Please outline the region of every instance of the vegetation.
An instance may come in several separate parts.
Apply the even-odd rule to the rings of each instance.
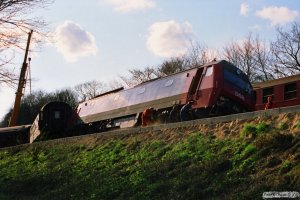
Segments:
[[[255,126],[246,125],[242,132],[254,131],[254,126],[257,133],[255,138],[248,140],[246,132],[240,136],[220,139],[212,135],[188,130],[177,130],[155,133],[149,133],[145,135],[133,135],[126,137],[109,137],[93,142],[77,144],[64,144],[53,147],[47,147],[47,145],[34,145],[21,150],[0,150],[0,199],[7,199],[156,199],[260,199],[264,191],[297,191],[300,187],[299,145],[300,139],[287,132],[283,133],[271,128],[260,131],[264,125],[260,124]]]
[[[37,116],[42,107],[46,104],[53,101],[60,101],[68,103],[70,106],[75,107],[77,104],[77,100],[76,95],[73,91],[69,89],[64,89],[66,90],[55,91],[57,92],[48,93],[41,91],[36,91],[29,95],[27,95],[22,99],[20,107],[20,115],[17,122],[17,125],[21,125],[32,124],[34,120]],[[11,114],[12,110],[12,108],[4,117],[2,121],[0,123],[0,127],[4,127],[8,126],[9,122],[8,124]]]

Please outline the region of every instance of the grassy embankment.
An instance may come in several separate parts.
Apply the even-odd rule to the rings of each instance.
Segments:
[[[273,124],[263,122],[259,123],[241,123],[239,131],[231,136],[218,137],[215,133],[208,131],[204,133],[195,128],[170,130],[161,132],[148,133],[144,135],[135,135],[107,137],[97,141],[80,144],[65,144],[54,147],[31,146],[22,150],[0,150],[0,199],[138,199],[261,199],[263,191],[299,191],[300,185],[300,140],[299,133],[290,133],[289,129],[290,123]],[[292,126],[300,131],[300,123]]]

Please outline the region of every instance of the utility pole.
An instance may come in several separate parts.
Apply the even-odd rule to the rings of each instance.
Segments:
[[[19,117],[20,108],[21,100],[23,93],[22,93],[26,82],[26,78],[25,78],[28,65],[27,60],[28,53],[29,49],[30,42],[33,31],[31,30],[28,34],[27,46],[26,47],[24,60],[22,65],[20,74],[18,86],[15,99],[14,106],[10,121],[9,126],[9,127],[16,126],[18,117]]]

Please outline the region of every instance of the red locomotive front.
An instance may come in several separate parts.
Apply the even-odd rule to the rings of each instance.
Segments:
[[[239,69],[231,64],[225,61],[221,61],[217,62],[213,62],[203,66],[199,69],[194,80],[195,80],[191,86],[189,94],[189,100],[195,101],[193,108],[196,109],[196,117],[200,118],[209,116],[222,115],[244,112],[253,110],[254,100],[253,92],[252,87],[249,81],[247,76]]]

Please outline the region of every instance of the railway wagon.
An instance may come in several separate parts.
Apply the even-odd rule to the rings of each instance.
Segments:
[[[41,109],[33,123],[30,129],[30,138],[29,142],[31,143],[37,139],[41,140],[48,139],[52,139],[56,138],[65,137],[69,134],[67,130],[72,126],[72,120],[74,116],[74,112],[73,110],[67,103],[63,102],[51,102],[46,104],[41,108]]]
[[[39,112],[32,125],[15,126],[15,127],[0,128],[0,148],[5,147],[34,142],[36,140],[41,140],[57,138],[69,136],[72,132],[68,132],[68,130],[72,125],[76,119],[73,109],[66,103],[62,102],[50,102],[43,106]]]
[[[243,112],[253,110],[254,106],[254,99],[252,87],[246,75],[239,69],[232,64],[224,60],[213,62],[171,75],[146,82],[127,89],[122,89],[111,91],[90,100],[85,101],[79,104],[77,109],[77,113],[84,123],[90,124],[98,130],[110,128],[122,127],[131,127],[139,124],[141,112],[148,107],[152,107],[157,109],[158,115],[170,111],[173,105],[177,105],[181,106],[192,100],[194,101],[193,108],[194,113],[197,118]]]
[[[0,148],[12,146],[22,144],[29,143],[29,137],[31,125],[24,125],[20,126],[17,126],[4,128],[0,128]]]
[[[267,102],[267,98],[270,96],[272,100],[272,103],[271,108],[287,107],[290,106],[300,105],[300,74],[296,75],[277,79],[253,84],[253,86],[255,93],[256,99],[255,110],[263,110]]]

